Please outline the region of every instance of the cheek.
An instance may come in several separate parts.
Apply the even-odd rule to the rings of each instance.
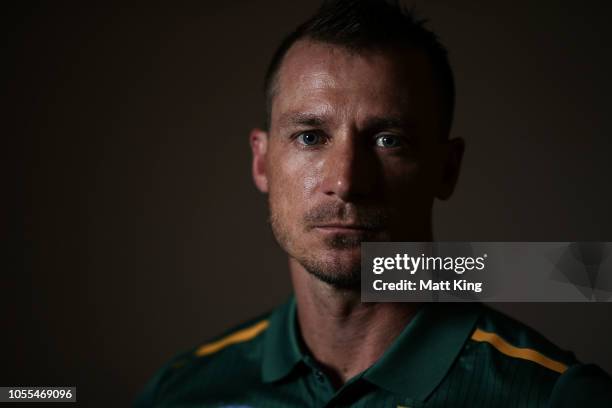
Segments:
[[[404,161],[393,163],[389,163],[384,170],[384,183],[386,191],[386,195],[396,206],[400,206],[404,208],[412,208],[420,206],[420,204],[430,202],[433,196],[434,188],[432,169],[423,163],[415,160],[416,161]]]
[[[275,180],[276,187],[281,191],[285,191],[288,199],[292,201],[292,205],[298,206],[315,193],[320,184],[323,165],[321,160],[316,161],[306,155],[288,155],[276,169]]]
[[[277,215],[292,223],[304,213],[309,207],[309,203],[316,192],[321,180],[321,165],[298,155],[284,155],[282,160],[276,161],[269,176],[269,188],[270,202]]]
[[[391,160],[383,164],[383,174],[385,185],[394,192],[402,192],[406,190],[409,190],[419,184],[419,181],[422,176],[422,167],[418,161],[396,160]]]
[[[308,173],[307,171],[303,178],[302,185],[304,196],[308,197],[312,195],[316,189],[320,182],[320,178],[317,171],[315,169],[311,169]]]

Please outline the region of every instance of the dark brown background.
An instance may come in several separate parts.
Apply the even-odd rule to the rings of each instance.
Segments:
[[[276,246],[267,225],[265,198],[257,193],[250,180],[247,132],[262,121],[263,106],[260,88],[266,65],[281,36],[315,9],[318,2],[268,1],[156,3],[140,6],[40,2],[6,10],[4,61],[8,106],[5,110],[3,175],[8,175],[9,200],[4,201],[4,249],[8,249],[2,272],[2,385],[77,385],[79,400],[88,406],[127,406],[147,378],[169,357],[283,301],[291,293],[284,256]],[[450,201],[436,206],[435,236],[442,240],[556,241],[611,240],[609,157],[611,145],[610,107],[612,60],[610,53],[609,7],[604,2],[536,1],[435,1],[415,3],[450,49],[457,82],[458,106],[453,134],[467,139],[467,151],[458,190]],[[612,372],[612,306],[608,304],[505,304],[498,307],[532,325],[585,361],[595,361]]]

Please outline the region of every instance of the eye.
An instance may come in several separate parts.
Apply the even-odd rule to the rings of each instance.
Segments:
[[[377,147],[390,148],[397,147],[401,145],[401,142],[400,137],[390,134],[383,134],[376,137],[375,143]]]
[[[316,145],[322,143],[322,136],[315,132],[303,132],[297,136],[297,140],[302,144],[308,146]]]

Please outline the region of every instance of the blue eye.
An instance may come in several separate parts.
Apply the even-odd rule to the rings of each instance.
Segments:
[[[376,146],[380,147],[389,148],[397,147],[401,145],[401,143],[400,138],[394,135],[388,134],[384,134],[377,137],[376,138]]]
[[[298,135],[297,139],[301,144],[309,146],[319,144],[321,143],[321,136],[318,134],[314,132],[305,132]]]

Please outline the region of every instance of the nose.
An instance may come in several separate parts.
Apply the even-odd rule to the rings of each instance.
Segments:
[[[335,196],[345,202],[353,202],[364,201],[375,194],[377,186],[376,178],[379,171],[379,164],[375,154],[368,146],[352,134],[347,137],[335,139],[325,158],[321,188],[322,193],[331,196]]]

